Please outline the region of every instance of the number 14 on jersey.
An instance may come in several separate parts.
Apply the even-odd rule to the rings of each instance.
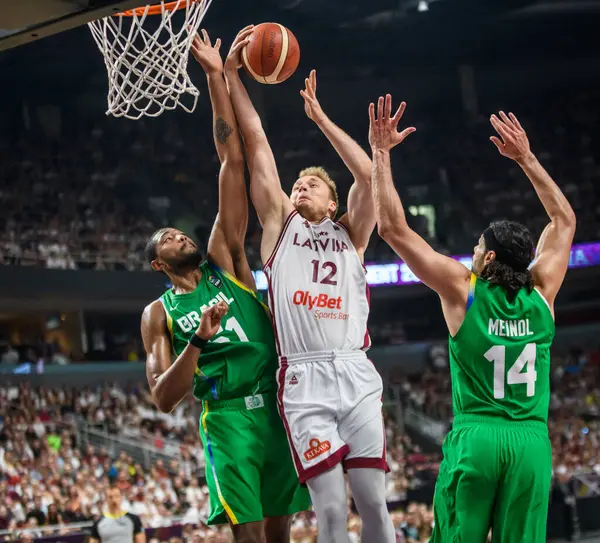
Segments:
[[[537,379],[537,373],[535,369],[536,353],[537,353],[536,344],[529,342],[525,347],[514,363],[506,374],[506,347],[502,345],[497,345],[490,348],[484,355],[486,359],[494,364],[494,368],[493,387],[495,399],[501,399],[505,397],[505,374],[506,376],[506,384],[511,385],[526,384],[527,397],[535,396],[535,383]],[[526,372],[522,371],[526,365]]]

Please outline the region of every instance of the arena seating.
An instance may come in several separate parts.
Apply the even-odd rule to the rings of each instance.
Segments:
[[[190,541],[226,541],[226,535],[205,526],[202,522],[208,511],[208,496],[203,481],[203,455],[197,432],[197,405],[191,398],[170,415],[159,414],[153,406],[146,387],[136,385],[127,389],[111,386],[78,390],[19,387],[0,387],[0,530],[34,528],[43,534],[45,526],[61,524],[63,533],[69,533],[69,524],[96,518],[102,510],[103,490],[113,482],[123,490],[125,507],[142,518],[146,526],[151,526],[157,518],[183,517]],[[558,362],[553,372],[554,384],[550,425],[555,454],[555,471],[563,475],[586,466],[600,473],[600,458],[597,453],[600,442],[600,425],[580,418],[582,413],[598,413],[598,352],[564,359]],[[424,504],[406,502],[411,492],[434,484],[441,455],[426,453],[406,435],[401,435],[392,417],[385,417],[390,470],[387,480],[388,501],[395,510],[393,516],[399,540],[408,543],[423,543],[428,540],[432,519],[431,508]],[[113,435],[124,436],[159,449],[167,442],[180,443],[180,460],[167,463],[161,460],[146,468],[125,453],[111,455],[107,449],[84,444],[81,439],[81,423],[88,428],[105,429]],[[447,390],[447,371],[428,372],[418,381],[401,378],[407,403],[432,415],[447,413],[438,408],[447,400],[442,391]],[[293,542],[303,543],[315,541],[316,523],[313,513],[302,513],[294,519]],[[350,509],[348,528],[356,542],[360,530],[360,518]],[[581,386],[585,387],[586,394],[574,393]],[[440,392],[430,401],[434,389]]]
[[[147,527],[160,517],[184,516],[184,522],[195,525],[201,541],[219,541],[202,522],[208,511],[208,495],[201,478],[202,450],[197,435],[193,400],[171,415],[156,413],[146,390],[134,386],[126,391],[113,386],[95,390],[53,390],[23,386],[0,388],[0,412],[2,423],[0,434],[0,504],[0,530],[35,528],[43,535],[45,526],[61,524],[65,533],[69,532],[68,524],[96,518],[102,510],[103,492],[111,482],[123,490],[125,508],[140,516]],[[392,419],[386,423],[392,472],[388,480],[388,500],[394,503],[405,503],[407,491],[431,480],[439,466],[439,457],[424,456],[407,436],[399,436]],[[163,440],[179,439],[183,453],[180,460],[169,465],[159,461],[147,469],[124,453],[111,457],[108,450],[78,443],[77,420],[95,428],[106,424],[111,433],[133,437],[140,442],[160,448]],[[425,505],[409,504],[408,508],[397,511],[394,518],[399,530],[419,534],[419,542],[424,539],[431,524],[431,510]],[[294,520],[294,542],[311,541],[317,531],[313,513],[303,513]],[[351,511],[348,531],[358,534],[360,521]],[[427,478],[424,466],[432,472]]]
[[[0,193],[0,263],[7,265],[129,270],[148,269],[143,257],[144,242],[153,229],[190,215],[199,226],[191,234],[205,245],[216,212],[218,164],[211,139],[209,110],[198,111],[194,116],[162,117],[159,121],[122,124],[110,119],[99,120],[94,128],[71,123],[58,140],[41,133],[24,132],[16,137],[0,139],[2,186]],[[461,253],[470,252],[483,227],[492,219],[507,216],[524,222],[539,234],[547,219],[522,173],[509,161],[502,158],[487,139],[491,132],[487,117],[466,123],[464,118],[431,118],[427,112],[410,111],[410,120],[420,129],[395,157],[394,171],[406,205],[430,204],[435,208],[435,226],[423,216],[409,217],[413,226],[439,249]],[[513,105],[529,133],[533,149],[562,186],[578,215],[577,241],[600,239],[600,168],[595,157],[600,149],[599,110],[594,93],[551,97]],[[300,117],[296,130],[286,125],[282,134],[277,134],[278,123],[271,124],[269,132],[279,164],[281,180],[287,187],[303,166],[316,162],[330,169],[339,184],[343,203],[351,178],[323,136]],[[248,233],[248,252],[252,265],[258,268],[260,227],[252,215]],[[392,251],[374,234],[366,260],[382,261],[394,259]],[[363,143],[366,137],[362,115],[340,120],[346,130]],[[325,86],[323,102],[328,100]]]

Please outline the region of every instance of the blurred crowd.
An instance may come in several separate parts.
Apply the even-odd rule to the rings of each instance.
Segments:
[[[173,224],[183,228],[205,246],[216,213],[218,161],[211,140],[211,111],[205,103],[194,115],[163,116],[159,120],[120,124],[109,118],[98,121],[94,127],[80,125],[73,119],[62,119],[60,110],[55,111],[62,122],[46,122],[45,130],[23,132],[19,137],[0,140],[2,187],[0,191],[0,264],[55,268],[127,270],[149,269],[142,256],[146,238],[158,225]],[[480,118],[440,118],[414,112],[409,120],[419,126],[419,134],[403,147],[402,163],[394,168],[412,226],[441,251],[468,253],[488,221],[505,216],[525,222],[538,235],[547,220],[535,194],[517,166],[499,156],[487,139],[491,130],[485,114]],[[600,239],[600,165],[597,158],[600,145],[600,109],[593,93],[570,96],[549,96],[519,105],[523,124],[528,130],[534,151],[562,187],[578,215],[577,241]],[[269,134],[286,189],[301,168],[316,161],[330,170],[344,200],[352,180],[323,135],[295,108],[294,124],[269,123]],[[246,240],[251,265],[258,268],[260,227],[252,213]],[[374,233],[366,261],[390,260],[394,254]],[[348,116],[339,123],[361,142],[365,137],[362,117]],[[270,118],[265,111],[265,125]]]
[[[42,535],[46,526],[62,525],[65,533],[69,531],[68,524],[94,520],[103,512],[105,492],[113,484],[122,491],[123,509],[138,515],[145,526],[156,526],[176,518],[182,523],[196,526],[189,535],[190,541],[220,541],[219,530],[206,527],[203,523],[209,508],[207,489],[203,479],[204,458],[197,430],[198,406],[192,399],[182,403],[172,414],[162,414],[154,408],[146,387],[136,386],[125,389],[113,385],[95,388],[71,389],[35,388],[24,385],[0,387],[0,530],[33,529],[35,534]],[[391,471],[387,479],[388,501],[397,511],[394,517],[400,535],[406,532],[407,542],[426,542],[432,519],[430,509],[423,505],[409,504],[412,493],[433,484],[439,468],[440,454],[426,454],[405,435],[400,435],[392,417],[386,417],[386,429]],[[313,513],[308,512],[297,516],[294,521],[294,542],[305,543],[316,541],[316,521]],[[350,508],[349,529],[356,539],[360,531],[360,520]],[[110,436],[120,436],[118,445]],[[147,458],[139,452],[143,449],[149,454]]]
[[[124,509],[138,515],[146,527],[165,525],[175,520],[184,526],[184,541],[227,541],[227,528],[211,528],[204,524],[208,511],[208,496],[203,476],[203,453],[197,430],[199,405],[190,397],[171,414],[159,413],[154,407],[146,387],[141,384],[124,388],[115,385],[54,389],[22,385],[0,387],[0,530],[19,531],[27,527],[40,536],[49,525],[62,525],[62,532],[69,532],[69,524],[97,519],[104,509],[105,492],[112,484],[121,489]],[[585,472],[600,474],[600,350],[587,350],[555,355],[553,364],[550,430],[553,444],[555,477],[567,481],[574,474]],[[388,505],[392,511],[399,541],[403,543],[425,543],[428,539],[433,518],[429,505],[441,459],[439,451],[425,450],[399,429],[394,408],[388,407],[385,416],[390,472],[386,479]],[[449,375],[445,351],[433,347],[431,354],[431,368],[418,377],[401,376],[397,379],[406,405],[435,419],[451,421]],[[293,527],[293,543],[314,543],[316,539],[316,521],[313,513],[307,512],[295,516]],[[349,495],[349,531],[354,541],[359,542],[360,522]]]

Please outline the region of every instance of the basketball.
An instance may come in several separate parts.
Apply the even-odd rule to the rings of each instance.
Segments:
[[[249,43],[242,49],[242,64],[250,76],[257,81],[264,84],[278,84],[289,78],[297,69],[300,58],[300,50],[298,42],[293,33],[281,24],[275,23],[263,23],[256,26],[249,39]]]

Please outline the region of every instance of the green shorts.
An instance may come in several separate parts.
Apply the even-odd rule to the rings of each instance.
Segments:
[[[513,422],[495,418],[470,415],[456,416],[451,433],[444,440],[443,451],[444,457],[435,489],[434,508],[435,525],[430,543],[485,543],[490,529],[494,543],[542,543],[546,541],[546,528],[552,471],[552,452],[546,424],[537,421]]]
[[[208,524],[241,524],[260,521],[264,518],[288,515],[309,509],[310,501],[307,489],[300,486],[291,456],[286,434],[277,410],[275,394],[264,394],[239,399],[219,401],[204,401],[200,424],[200,435],[204,450],[206,465],[206,479],[210,495],[210,512]]]

